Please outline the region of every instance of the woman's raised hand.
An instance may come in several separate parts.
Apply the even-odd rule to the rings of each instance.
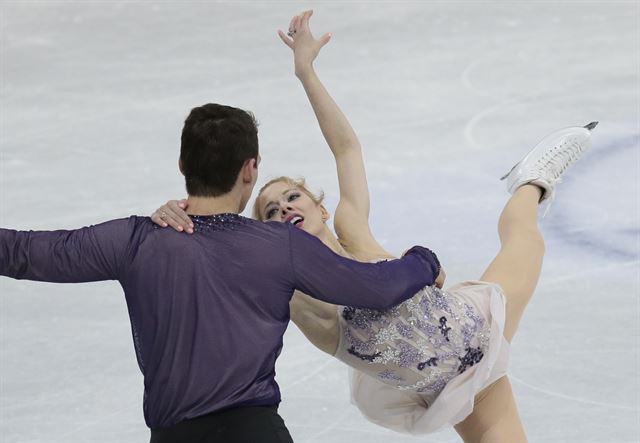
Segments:
[[[180,232],[193,233],[193,223],[185,211],[184,210],[188,207],[187,199],[181,200],[171,200],[164,204],[151,215],[151,220],[158,225],[162,227],[170,226]]]
[[[321,48],[329,42],[331,34],[327,33],[318,39],[313,38],[309,25],[309,20],[313,13],[313,10],[308,10],[299,15],[294,16],[291,21],[286,35],[282,30],[278,30],[278,34],[284,43],[294,51],[294,56],[295,74],[299,76],[303,75],[312,69],[314,61],[319,53]]]

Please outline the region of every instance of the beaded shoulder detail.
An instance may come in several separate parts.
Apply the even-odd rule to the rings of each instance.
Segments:
[[[190,216],[194,226],[194,231],[211,231],[230,230],[234,230],[236,226],[247,224],[248,219],[236,213],[220,213],[222,214],[206,215],[194,215]]]
[[[189,215],[194,225],[194,232],[231,230],[235,230],[236,227],[240,225],[244,225],[250,222],[252,220],[235,213],[219,213],[221,214],[205,215]],[[159,225],[154,225],[154,229],[163,229]]]

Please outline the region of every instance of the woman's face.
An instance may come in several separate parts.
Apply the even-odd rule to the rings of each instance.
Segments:
[[[318,204],[305,193],[297,187],[284,182],[276,182],[265,188],[261,195],[259,204],[260,210],[259,214],[263,221],[275,221],[294,224],[298,228],[302,229],[312,235],[319,236],[325,226],[325,222],[328,218],[328,214],[322,205]]]

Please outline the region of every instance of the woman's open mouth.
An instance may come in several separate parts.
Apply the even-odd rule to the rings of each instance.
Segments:
[[[287,220],[287,222],[299,228],[302,228],[304,222],[304,218],[303,217],[298,215],[294,215]]]

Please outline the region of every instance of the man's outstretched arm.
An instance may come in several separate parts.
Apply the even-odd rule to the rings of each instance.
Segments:
[[[75,230],[41,231],[18,231],[7,229],[0,229],[0,275],[18,279],[64,283],[97,281],[118,279],[121,273],[122,265],[127,259],[129,246],[136,220],[132,218],[115,220],[96,225]]]
[[[315,237],[289,225],[291,260],[294,278],[294,284],[296,288],[315,298],[334,304],[377,309],[387,309],[409,298],[425,286],[433,285],[440,271],[440,264],[435,254],[426,248],[415,246],[408,251],[403,258],[379,263],[360,263],[337,255]]]

